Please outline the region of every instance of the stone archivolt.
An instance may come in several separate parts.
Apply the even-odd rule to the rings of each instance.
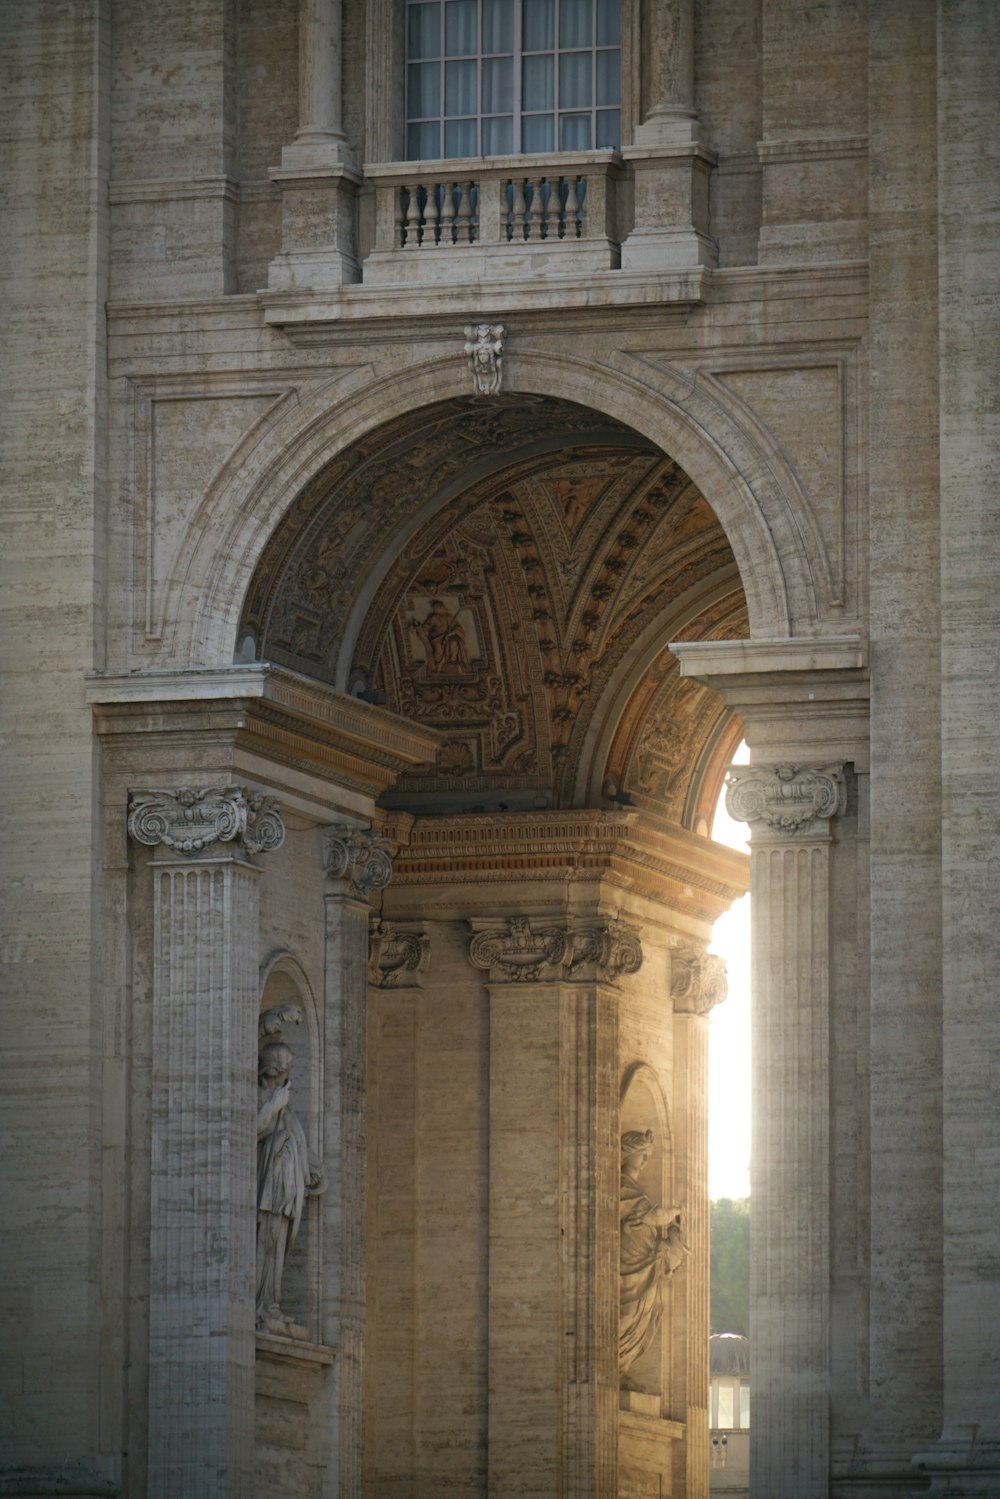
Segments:
[[[277,802],[272,798],[239,786],[199,788],[183,787],[173,791],[154,790],[135,792],[130,799],[128,831],[135,841],[148,846],[162,845],[181,855],[200,854],[211,850],[214,844],[235,843],[245,852],[252,854],[279,848],[284,839],[284,828]]]

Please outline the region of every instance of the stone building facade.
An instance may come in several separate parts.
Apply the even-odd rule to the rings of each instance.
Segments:
[[[1000,8],[975,0],[638,0],[550,6],[395,0],[12,0],[4,16],[4,485],[5,1007],[2,1493],[173,1499],[463,1495],[705,1499],[708,1490],[705,1028],[723,978],[705,957],[713,921],[751,881],[754,907],[753,1388],[751,1491],[757,1499],[1000,1494],[999,1011],[995,1002],[1000,844],[997,331]],[[743,735],[752,761],[730,773],[729,805],[752,829],[750,862],[710,841],[710,816]],[[642,1283],[641,1233],[655,1243],[654,1287]]]

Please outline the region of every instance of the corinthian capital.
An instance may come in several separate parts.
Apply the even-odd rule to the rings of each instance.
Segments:
[[[385,888],[391,880],[392,867],[388,849],[388,840],[368,830],[345,826],[337,826],[328,830],[324,842],[324,865],[326,873],[331,879],[345,881],[352,896],[360,900],[367,900],[373,892]]]
[[[728,985],[725,960],[720,956],[706,953],[696,948],[680,948],[671,953],[671,997],[676,1011],[704,1015],[727,997]]]
[[[203,853],[214,845],[233,842],[250,854],[279,848],[284,839],[284,829],[278,804],[273,798],[238,786],[202,788],[183,787],[172,791],[154,790],[133,793],[130,797],[128,832],[135,841],[146,846],[163,845],[177,853],[187,855]]]
[[[734,819],[752,824],[762,823],[773,833],[790,837],[824,830],[818,826],[846,809],[846,789],[842,767],[837,765],[821,767],[783,764],[772,767],[736,765],[730,766],[726,797],[727,810]]]

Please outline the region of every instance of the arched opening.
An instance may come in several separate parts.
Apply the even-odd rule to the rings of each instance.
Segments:
[[[404,413],[345,448],[306,483],[261,554],[238,627],[238,649],[381,705],[439,736],[436,761],[405,771],[380,801],[383,830],[395,846],[394,875],[375,912],[377,945],[418,943],[422,962],[372,979],[367,1018],[367,1394],[375,1485],[405,1484],[418,1466],[428,1486],[514,1488],[513,1463],[551,1473],[553,1463],[605,1464],[606,1484],[701,1494],[708,1471],[707,1015],[718,995],[718,967],[707,952],[713,921],[747,885],[746,858],[712,843],[711,818],[742,723],[714,691],[682,676],[669,642],[737,639],[749,635],[749,609],[733,549],[708,499],[672,456],[625,423],[565,399],[518,395],[485,400],[453,398]],[[623,1362],[620,1330],[643,1272],[626,1264],[621,1214],[629,1176],[630,1255],[650,1244],[652,1281],[642,1289],[635,1344]],[[654,1146],[626,1171],[627,1140],[650,1129]],[[442,1447],[433,1435],[459,1403],[461,1436]]]

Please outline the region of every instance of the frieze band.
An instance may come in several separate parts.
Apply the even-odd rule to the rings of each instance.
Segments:
[[[846,786],[842,767],[838,765],[815,767],[801,765],[781,764],[773,767],[735,765],[729,767],[725,806],[733,819],[752,824],[762,822],[774,833],[791,836],[822,830],[816,825],[844,812],[846,805]]]
[[[235,843],[248,854],[276,850],[284,841],[285,832],[278,803],[274,798],[239,786],[198,788],[184,787],[172,791],[156,790],[135,792],[130,797],[127,832],[137,843],[152,847],[163,845],[177,853],[187,855],[203,853],[215,844]]]

